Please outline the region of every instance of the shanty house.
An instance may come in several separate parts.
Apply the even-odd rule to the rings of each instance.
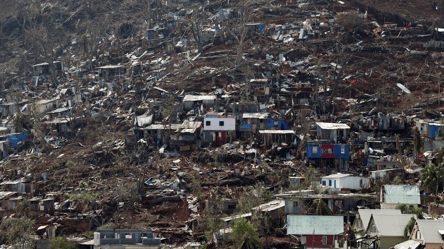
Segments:
[[[260,212],[264,215],[270,217],[270,220],[272,224],[264,224],[265,225],[271,225],[274,227],[283,227],[283,222],[282,218],[285,213],[285,200],[273,200],[273,201],[259,205],[259,206],[252,208],[253,213],[254,212]],[[266,223],[269,221],[266,218],[264,221]]]
[[[189,150],[190,150],[192,146],[194,150],[195,149],[197,148],[195,142],[199,139],[202,122],[198,121],[193,121],[185,120],[182,125],[180,125],[178,129],[176,131],[176,136],[172,139],[175,139],[177,144],[177,145],[182,146],[180,151]]]
[[[240,121],[239,130],[243,135],[243,137],[248,136],[252,133],[256,133],[257,130],[261,130],[265,129],[267,124],[266,120],[268,119],[269,114],[267,113],[243,113]]]
[[[99,76],[102,80],[102,78],[106,79],[110,76],[115,76],[124,75],[126,72],[126,67],[122,65],[108,65],[106,66],[98,67],[99,71]]]
[[[60,103],[60,99],[58,98],[54,98],[52,99],[44,99],[37,102],[37,108],[38,112],[43,113],[53,110],[59,107]]]
[[[157,124],[152,124],[142,129],[147,131],[148,133],[148,139],[152,141],[151,142],[160,144],[161,143],[165,144],[168,140],[168,137],[171,137],[175,135],[175,131],[182,125],[180,124],[173,124],[169,125]]]
[[[388,215],[378,214],[372,214],[366,232],[370,237],[375,237],[379,238],[371,242],[376,246],[372,248],[389,248],[393,245],[408,240],[404,235],[404,230],[406,226],[411,219],[415,215],[411,214]]]
[[[399,215],[401,214],[401,210],[397,209],[359,209],[355,219],[353,223],[353,226],[356,231],[366,231],[372,214],[387,215]]]
[[[234,116],[226,116],[221,113],[207,113],[204,119],[204,128],[203,139],[205,143],[220,141],[224,141],[229,140],[230,137],[235,138],[236,134],[236,120]]]
[[[417,219],[416,223],[410,236],[410,239],[421,243],[424,247],[424,249],[440,249],[444,247],[444,220],[423,220]]]
[[[46,62],[38,64],[34,65],[33,66],[34,76],[36,76],[44,74],[50,74],[52,71],[51,66]],[[60,61],[54,61],[53,63],[55,70],[59,71],[63,71],[65,67],[64,63]]]
[[[259,133],[262,137],[263,140],[266,147],[270,147],[274,144],[279,144],[283,143],[290,144],[294,143],[294,141],[296,137],[295,131],[293,130],[260,130]]]
[[[345,144],[330,144],[327,140],[326,142],[322,141],[307,141],[307,158],[312,160],[318,162],[324,166],[328,166],[336,168],[337,171],[348,171],[350,158],[349,151],[349,145]]]
[[[444,124],[433,122],[425,122],[421,120],[416,123],[416,128],[419,129],[420,133],[424,135],[426,137],[433,138],[442,137],[443,135],[440,131],[444,125]]]
[[[216,96],[214,95],[186,95],[183,99],[183,109],[186,111],[194,110],[197,109],[195,108],[200,109],[200,104],[203,104],[204,107],[214,107],[215,102],[216,100]]]
[[[401,185],[385,185],[381,188],[380,199],[381,205],[381,209],[393,209],[397,206],[401,204],[413,205],[417,205],[421,204],[420,193],[418,186]]]
[[[320,139],[324,139],[329,140],[336,142],[346,142],[348,138],[348,135],[350,128],[348,125],[340,123],[332,123],[320,122],[316,122],[317,128],[317,135]]]
[[[328,216],[288,215],[287,218],[287,235],[299,235],[301,240],[301,244],[307,248],[330,248],[335,245],[335,241],[341,240],[341,235],[344,231],[344,221],[342,216]]]

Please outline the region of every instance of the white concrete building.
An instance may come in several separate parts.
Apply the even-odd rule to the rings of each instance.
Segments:
[[[236,130],[236,120],[234,116],[226,116],[221,113],[207,113],[204,122],[203,139],[205,142],[220,141],[228,140],[230,136],[234,138]]]
[[[323,187],[335,189],[351,189],[356,190],[368,187],[370,183],[370,179],[365,177],[350,175],[352,174],[348,174],[336,173],[338,174],[334,174],[320,178],[323,180],[321,182]]]

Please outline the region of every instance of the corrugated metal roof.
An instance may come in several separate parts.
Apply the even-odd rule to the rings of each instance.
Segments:
[[[442,244],[443,240],[439,232],[439,230],[443,230],[444,228],[444,221],[442,220],[421,220],[417,219],[417,224],[421,233],[425,243],[438,243]]]
[[[182,100],[185,101],[196,101],[211,100],[215,100],[216,98],[216,96],[206,95],[205,96],[201,95],[185,95],[184,99]]]
[[[393,237],[404,236],[404,230],[407,224],[414,215],[412,214],[389,215],[387,215],[373,214],[372,216],[375,222],[377,228],[379,232],[379,236],[386,237]]]
[[[248,213],[244,214],[236,215],[222,218],[220,219],[224,221],[225,221],[225,222],[233,220],[242,218],[251,217],[252,215],[252,213]]]
[[[242,117],[244,118],[261,119],[267,119],[269,115],[269,113],[243,113]]]
[[[291,215],[287,216],[288,223],[287,234],[300,235],[312,235],[310,234],[319,235],[336,235],[344,232],[344,225],[343,216],[323,216]]]
[[[415,249],[421,244],[418,242],[413,240],[410,240],[403,242],[394,246],[394,249]]]
[[[418,186],[400,185],[386,185],[384,186],[385,192],[384,196],[385,198],[385,203],[398,204],[419,204],[421,203],[420,198],[420,192]]]
[[[262,204],[256,207],[252,208],[252,210],[256,210],[264,212],[267,212],[279,209],[280,208],[284,208],[285,206],[285,200],[275,200],[264,204]]]
[[[332,123],[320,122],[316,122],[316,126],[317,124],[321,129],[328,130],[346,129],[350,129],[350,127],[348,125],[340,123]]]
[[[259,133],[262,134],[295,134],[295,131],[291,130],[260,130]]]
[[[387,215],[398,215],[402,214],[400,210],[398,209],[359,209],[358,212],[363,225],[364,230],[366,230],[368,226],[372,214]]]
[[[327,176],[323,176],[322,179],[332,179],[343,178],[348,177],[353,175],[349,174],[346,174],[338,173],[336,174],[329,175]]]
[[[148,126],[142,129],[146,130],[166,130],[170,129],[170,127],[169,125],[157,124],[153,124]],[[171,124],[171,130],[177,130],[180,126],[182,124]]]

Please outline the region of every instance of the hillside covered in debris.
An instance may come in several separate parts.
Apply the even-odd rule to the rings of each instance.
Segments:
[[[303,0],[249,1],[138,0],[12,1],[0,0],[0,215],[0,244],[33,248],[65,248],[54,244],[59,236],[81,248],[98,248],[102,245],[119,244],[153,247],[214,248],[281,248],[314,246],[292,222],[314,222],[297,216],[326,215],[339,216],[338,234],[354,249],[359,245],[377,243],[382,248],[390,243],[370,236],[358,236],[359,209],[398,208],[385,196],[406,194],[421,197],[417,206],[432,219],[444,214],[444,208],[440,206],[444,177],[439,178],[441,166],[444,153],[441,85],[444,57],[442,2],[422,1]],[[322,247],[337,246],[326,234],[321,234]],[[405,216],[399,220],[409,222]]]

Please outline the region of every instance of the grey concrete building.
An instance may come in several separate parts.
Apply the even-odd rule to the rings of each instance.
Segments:
[[[98,229],[94,234],[94,249],[120,249],[133,248],[137,245],[137,248],[159,248],[161,241],[152,231],[151,229]]]

